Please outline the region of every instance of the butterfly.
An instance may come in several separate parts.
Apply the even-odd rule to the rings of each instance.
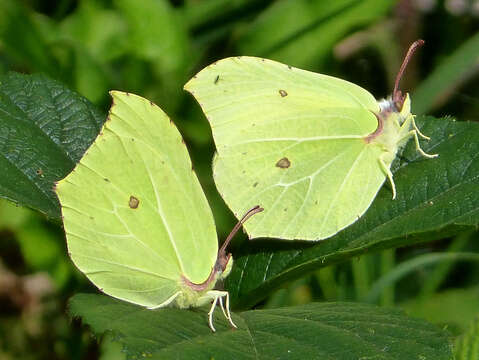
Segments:
[[[412,54],[425,42],[419,39],[409,48],[397,77],[392,96],[385,100],[378,101],[366,90],[342,79],[298,69],[272,60],[245,56],[226,58],[204,68],[185,85],[185,89],[196,98],[210,124],[216,147],[213,172],[216,186],[227,204],[237,217],[254,204],[260,202],[265,209],[264,215],[245,224],[245,229],[251,238],[263,237],[284,239],[318,240],[330,237],[359,219],[370,206],[385,180],[389,180],[392,190],[392,198],[396,198],[396,188],[390,167],[398,152],[410,138],[414,139],[417,151],[427,159],[438,156],[425,153],[420,146],[419,137],[430,139],[420,132],[410,111],[410,99],[408,94],[403,95],[399,89],[399,82]]]
[[[56,192],[60,201],[69,254],[75,264],[102,292],[116,298],[152,309],[162,308],[169,305],[181,308],[197,307],[213,302],[207,318],[209,326],[214,332],[213,312],[218,302],[224,314],[232,326],[236,327],[230,313],[228,292],[214,289],[216,283],[229,275],[233,261],[231,254],[226,253],[226,247],[231,239],[249,217],[263,210],[260,206],[253,206],[238,223],[219,250],[213,215],[193,169],[186,146],[178,130],[159,107],[144,98],[128,93],[112,91],[113,103],[107,119],[99,135],[70,174],[56,184]]]

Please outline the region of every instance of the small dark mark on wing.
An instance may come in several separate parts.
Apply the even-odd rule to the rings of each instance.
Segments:
[[[247,152],[242,152],[242,155],[247,155]]]
[[[292,70],[291,69],[293,68],[289,65],[288,64],[288,69]]]
[[[284,157],[277,161],[277,162],[275,166],[281,168],[285,169],[290,167],[291,163],[288,158]]]
[[[152,106],[156,105],[151,101],[150,100],[150,105]]]
[[[130,93],[128,92],[124,93],[128,96],[130,96]]]
[[[284,208],[283,211],[286,212],[287,210],[287,208]]]
[[[256,187],[258,184],[258,182],[255,182],[253,185],[253,187]]]
[[[104,178],[105,183],[106,182],[110,182],[111,181],[107,178]]]
[[[181,142],[184,146],[185,144],[185,142],[183,138],[181,138]]]
[[[288,95],[288,93],[284,90],[280,89],[282,90],[279,90],[279,95],[280,93],[281,97],[284,97]]]
[[[214,81],[214,84],[217,84],[220,78],[220,77],[221,76],[217,75]]]
[[[139,204],[139,199],[132,195],[131,195],[129,199],[129,206],[131,209],[135,209],[138,208]]]

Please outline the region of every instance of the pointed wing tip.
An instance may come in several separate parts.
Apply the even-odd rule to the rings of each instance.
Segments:
[[[197,78],[198,73],[189,80],[188,80],[183,87],[183,91],[184,90],[192,94],[193,94],[193,90],[191,89],[192,85]]]
[[[64,178],[53,183],[53,191],[57,194],[55,195],[60,196],[61,190],[62,192],[63,185],[66,181],[66,178],[72,173],[70,172],[69,174],[64,177]]]
[[[121,91],[117,90],[111,90],[110,89],[109,94],[113,99],[126,95],[128,95],[128,93],[126,92]]]

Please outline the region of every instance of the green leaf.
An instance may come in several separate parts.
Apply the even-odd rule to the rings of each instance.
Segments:
[[[112,88],[112,83],[117,84],[125,81],[124,77],[111,69],[111,62],[116,61],[127,54],[128,47],[126,22],[119,13],[103,7],[99,1],[86,0],[79,3],[78,9],[61,22],[56,33],[58,38],[57,43],[61,44],[62,49],[71,49],[72,67],[70,71],[75,90],[95,103],[105,102],[109,101],[108,90]]]
[[[203,1],[188,0],[182,10],[184,16],[184,20],[190,29],[209,27],[213,28],[213,31],[218,29],[221,25],[232,23],[231,19],[237,20],[241,12],[245,12],[247,9],[258,5],[258,0],[201,0]],[[264,0],[260,2],[265,2]]]
[[[240,53],[274,59],[301,68],[308,68],[321,62],[329,55],[333,46],[352,30],[372,23],[382,16],[393,6],[394,2],[379,0],[358,1],[354,0],[343,0],[331,2],[326,2],[322,0],[288,0],[275,2],[256,19],[247,29],[238,42]]]
[[[413,112],[417,114],[423,114],[438,106],[449,98],[462,83],[470,77],[471,69],[474,69],[477,59],[477,55],[479,51],[479,32],[466,41],[456,50],[449,56],[442,61],[437,67],[418,87],[414,92],[412,96],[414,100]]]
[[[61,289],[66,285],[73,275],[73,269],[70,262],[65,255],[65,248],[62,234],[39,214],[25,207],[19,207],[5,200],[0,199],[0,232],[5,231],[9,231],[13,234],[20,248],[23,261],[29,270],[35,272],[48,272],[49,277],[54,281],[56,290]]]
[[[23,6],[21,2],[14,0],[2,0],[0,3],[0,43],[5,49],[7,54],[13,57],[15,61],[33,70],[54,74],[58,73],[58,64],[51,54],[46,40],[38,27],[34,22],[26,7]]]
[[[182,98],[181,85],[185,82],[190,70],[190,62],[193,58],[190,53],[187,27],[179,13],[173,8],[169,1],[163,0],[115,0],[113,3],[125,19],[128,26],[128,42],[131,48],[130,53],[138,58],[152,64],[148,68],[148,81],[155,78],[153,91],[158,97],[154,99],[167,113],[173,113],[179,105]],[[143,93],[145,92],[144,85],[142,85]]]
[[[175,72],[182,69],[188,59],[188,38],[185,25],[180,21],[181,19],[171,6],[168,1],[162,0],[146,0],[139,2],[135,0],[115,0],[114,2],[125,18],[129,26],[129,33],[131,37],[132,50],[139,57],[156,63],[158,68],[163,68],[164,73]]]
[[[439,157],[434,160],[424,160],[416,151],[413,140],[408,143],[402,155],[392,166],[398,194],[397,200],[391,200],[391,191],[388,185],[383,186],[370,208],[361,219],[332,238],[322,241],[315,245],[300,243],[286,244],[269,239],[265,241],[252,241],[235,254],[235,264],[231,274],[225,282],[236,308],[247,308],[255,304],[285,282],[302,276],[306,273],[328,265],[344,261],[367,251],[398,247],[445,237],[467,228],[476,227],[479,223],[479,124],[470,122],[456,122],[450,119],[437,119],[427,117],[416,120],[422,132],[431,137],[431,141],[422,143],[424,150],[430,153],[438,153]]]
[[[73,50],[74,58],[74,67],[73,72],[75,87],[79,94],[83,95],[93,102],[98,103],[103,100],[108,96],[108,91],[111,85],[110,83],[110,79],[103,66],[84,49],[80,46],[76,46]]]
[[[479,313],[479,287],[455,289],[451,289],[435,294],[423,299],[419,298],[414,298],[408,301],[401,303],[400,307],[405,310],[408,315],[424,319],[432,323],[442,327],[447,327],[450,332],[454,335],[458,335],[467,331],[467,326],[470,320]]]
[[[70,314],[75,317],[81,316],[95,334],[112,333],[114,340],[122,343],[128,359],[148,358],[153,359],[177,359],[180,352],[182,359],[329,359],[333,360],[360,359],[452,359],[447,333],[421,320],[408,318],[400,311],[363,304],[345,303],[313,303],[308,305],[270,310],[254,310],[232,315],[239,329],[231,329],[221,316],[216,317],[217,332],[212,334],[205,322],[206,312],[199,310],[183,310],[167,308],[155,311],[149,310],[101,295],[79,294],[70,301]]]
[[[448,253],[430,253],[424,254],[403,262],[397,266],[391,271],[385,274],[376,281],[371,287],[368,294],[361,297],[368,302],[374,302],[387,287],[404,277],[414,272],[431,264],[440,263],[460,261],[464,261],[479,262],[479,254],[471,252],[452,252]]]
[[[10,73],[0,79],[0,175],[0,196],[21,205],[33,208],[53,218],[60,218],[60,210],[58,201],[53,191],[54,182],[59,180],[69,173],[98,134],[104,119],[98,110],[84,98],[66,88],[61,84],[42,75],[32,76]]]
[[[80,2],[76,11],[62,21],[59,27],[59,36],[65,39],[75,43],[79,46],[84,47],[93,58],[104,63],[114,60],[125,55],[127,48],[127,32],[126,23],[119,13],[102,7],[100,2],[92,0],[86,0]]]
[[[455,355],[455,360],[479,360],[479,317],[477,317],[472,323],[468,331],[456,340]]]

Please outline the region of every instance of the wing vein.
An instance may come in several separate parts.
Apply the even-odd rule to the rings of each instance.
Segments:
[[[354,161],[348,172],[345,176],[339,188],[330,204],[330,205],[323,219],[322,223],[320,227],[320,233],[322,233],[323,228],[327,218],[328,218],[330,213],[340,194],[346,182],[352,174],[353,170],[361,157],[362,157],[365,152],[366,147],[364,148],[363,148]]]
[[[149,275],[168,280],[171,280],[176,281],[176,279],[167,278],[167,277],[159,275],[160,274],[155,273],[125,264],[119,263],[113,261],[109,261],[103,258],[98,258],[93,256],[85,255],[81,255],[77,254],[76,257],[81,257],[97,261],[103,263],[113,265],[127,269],[132,271],[136,271],[145,274]]]
[[[172,232],[170,228],[164,212],[161,203],[157,188],[150,170],[145,162],[145,168],[147,172],[154,191],[157,204],[157,211],[161,218],[167,232],[171,244],[175,252],[182,273],[184,273],[184,269],[181,257],[178,250],[177,245]]]

